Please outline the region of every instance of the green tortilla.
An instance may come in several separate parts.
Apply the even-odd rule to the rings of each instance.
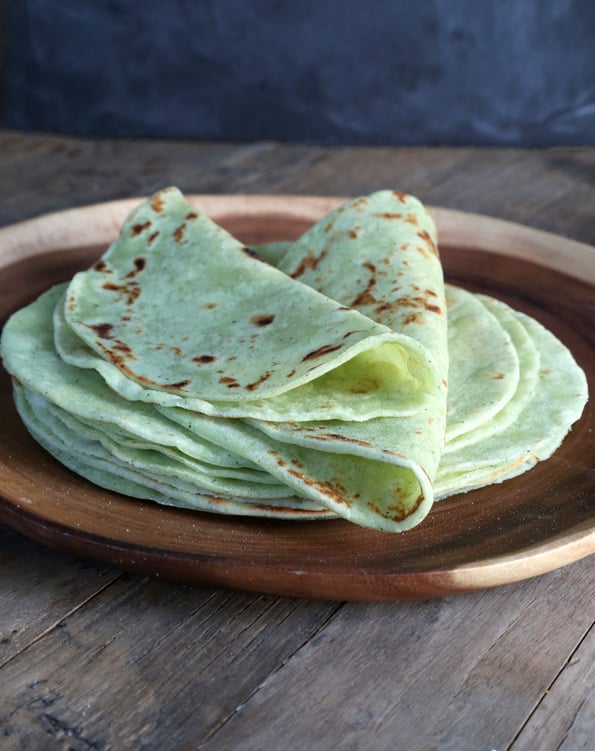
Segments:
[[[12,317],[1,334],[2,361],[14,378],[16,406],[31,434],[63,464],[102,487],[165,504],[218,513],[300,519],[342,517],[357,524],[391,532],[403,531],[421,522],[436,499],[506,479],[551,456],[580,415],[587,398],[586,378],[566,348],[539,324],[500,302],[444,284],[433,222],[419,200],[400,193],[383,191],[348,202],[318,222],[295,243],[275,243],[249,250],[185,201],[177,189],[166,189],[142,204],[124,223],[120,237],[92,268],[51,290]]]

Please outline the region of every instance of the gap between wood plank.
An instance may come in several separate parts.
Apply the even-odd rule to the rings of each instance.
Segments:
[[[197,747],[197,751],[204,747],[241,709],[244,706],[260,691],[262,687],[269,679],[283,668],[301,649],[321,632],[334,619],[341,609],[345,606],[346,602],[339,602],[329,616],[300,644],[296,648],[290,655],[257,686],[247,695],[243,701],[239,704],[206,735]]]
[[[505,751],[514,751],[514,746],[528,724],[539,709],[542,704],[545,700],[547,696],[561,676],[564,671],[571,662],[576,654],[595,626],[595,620],[581,637],[567,659],[556,674],[548,686],[544,690],[542,695],[524,721],[510,743],[506,747]],[[559,744],[554,751],[560,748],[562,744]]]
[[[71,616],[119,580],[124,574],[124,572],[118,572],[113,579],[107,582],[93,593],[82,600],[69,610],[64,613],[59,619],[38,634],[16,652],[0,663],[0,671],[13,660],[21,655],[31,647],[58,627],[60,623]]]

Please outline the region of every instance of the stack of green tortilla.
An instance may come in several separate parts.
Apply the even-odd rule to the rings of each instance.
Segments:
[[[397,533],[422,521],[436,499],[515,476],[552,454],[581,413],[587,398],[586,378],[566,348],[540,324],[500,302],[444,284],[434,224],[419,200],[388,190],[350,201],[323,218],[297,241],[249,249],[189,204],[176,188],[165,189],[138,207],[126,220],[119,237],[93,267],[52,289],[11,318],[2,334],[2,357],[13,378],[16,406],[29,431],[42,446],[73,471],[110,490],[171,505],[219,513],[291,518],[341,517],[364,526]]]

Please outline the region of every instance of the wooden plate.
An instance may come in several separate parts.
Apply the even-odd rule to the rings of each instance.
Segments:
[[[63,468],[29,438],[12,406],[9,377],[2,371],[0,386],[0,519],[38,541],[82,557],[92,558],[123,569],[187,582],[234,587],[270,593],[333,599],[376,600],[434,596],[493,586],[531,577],[580,559],[595,551],[595,442],[592,435],[594,403],[588,403],[583,417],[553,457],[519,478],[438,503],[420,527],[398,536],[362,529],[341,520],[300,522],[232,518],[166,508],[100,490]],[[582,244],[498,220],[442,209],[432,209],[438,228],[447,278],[470,289],[488,292],[535,316],[566,343],[589,376],[591,393],[595,393],[595,250]],[[54,283],[69,278],[75,270],[88,266],[117,234],[121,222],[137,199],[108,203],[49,215],[0,230],[0,320]],[[196,196],[191,199],[246,243],[295,238],[340,201],[334,198],[251,196]]]

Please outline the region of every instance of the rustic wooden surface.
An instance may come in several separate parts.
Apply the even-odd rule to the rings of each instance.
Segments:
[[[450,749],[457,750],[591,749],[595,732],[595,578],[592,558],[529,581],[466,595],[422,601],[372,604],[296,600],[179,585],[137,577],[53,552],[0,525],[0,748],[5,749],[277,749]],[[385,186],[415,193],[425,202],[505,218],[595,245],[595,149],[512,150],[476,149],[332,149],[264,143],[239,145],[128,141],[83,142],[75,139],[0,133],[0,226],[53,210],[147,193],[170,183],[194,193],[360,194]]]

